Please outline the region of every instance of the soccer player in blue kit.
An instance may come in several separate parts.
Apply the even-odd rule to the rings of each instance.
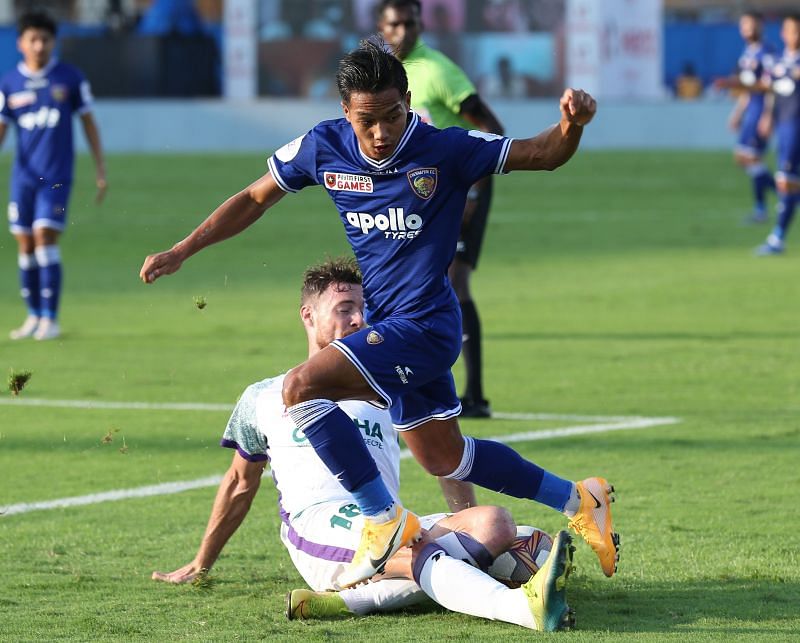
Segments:
[[[18,23],[18,47],[24,59],[0,80],[0,144],[10,123],[16,124],[17,146],[11,178],[8,214],[10,230],[17,240],[21,293],[28,309],[26,321],[10,333],[11,339],[33,338],[39,340],[55,339],[60,333],[57,317],[62,281],[61,258],[58,239],[66,224],[67,205],[72,182],[74,159],[72,120],[74,113],[79,115],[95,162],[96,170],[97,202],[101,201],[107,188],[103,155],[97,126],[91,113],[92,96],[88,82],[79,70],[53,57],[57,24],[46,14],[34,11],[22,15]]]
[[[287,413],[334,475],[353,496],[366,520],[360,546],[340,581],[344,587],[374,575],[397,549],[412,542],[420,533],[418,517],[394,502],[352,421],[336,404],[337,400],[361,399],[389,406],[394,425],[420,464],[432,475],[468,482],[516,497],[536,500],[568,515],[571,527],[592,546],[607,577],[616,571],[619,538],[613,530],[610,508],[613,489],[604,478],[593,477],[574,484],[527,461],[503,443],[461,436],[457,418],[461,408],[450,369],[460,352],[461,322],[459,306],[446,274],[454,255],[467,192],[483,176],[515,170],[554,170],[575,153],[583,130],[597,111],[594,99],[583,91],[567,89],[560,99],[561,122],[532,138],[519,140],[458,128],[439,130],[422,122],[412,110],[406,75],[400,60],[368,41],[340,60],[336,78],[345,118],[323,122],[277,151],[268,161],[269,172],[218,207],[201,225],[169,250],[146,257],[139,275],[146,284],[178,270],[186,259],[207,246],[243,231],[285,195],[313,185],[322,185],[333,200],[363,274],[363,289],[370,326],[334,342],[286,374],[282,394]]]
[[[734,151],[735,160],[751,178],[754,198],[754,210],[745,220],[749,223],[765,223],[768,219],[766,208],[766,196],[768,191],[775,188],[775,182],[763,158],[769,139],[759,133],[758,124],[763,112],[765,99],[764,94],[757,91],[750,91],[764,73],[764,59],[773,53],[771,47],[763,41],[763,17],[757,12],[751,11],[743,14],[739,22],[740,33],[746,44],[745,48],[738,61],[738,75],[732,84],[723,79],[717,83],[717,87],[732,86],[743,89],[729,120],[730,127],[738,132],[737,144]]]
[[[761,129],[766,134],[774,128],[777,140],[777,165],[775,179],[779,200],[776,224],[764,244],[756,250],[759,255],[777,255],[783,253],[786,236],[800,198],[800,14],[792,14],[783,19],[781,34],[785,47],[783,55],[768,67],[762,89],[770,92],[767,99],[771,98],[762,118]]]

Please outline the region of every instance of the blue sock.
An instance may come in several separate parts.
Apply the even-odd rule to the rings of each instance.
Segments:
[[[18,260],[19,272],[20,292],[26,304],[28,310],[28,314],[37,317],[41,317],[39,274],[39,268],[34,254],[18,254]]]
[[[494,441],[465,437],[464,454],[458,468],[447,477],[468,481],[485,488],[514,497],[532,499],[562,512],[569,499],[574,483],[557,477],[523,458],[508,446]]]
[[[60,249],[55,245],[37,247],[35,251],[36,259],[39,266],[39,277],[41,312],[41,316],[47,318],[55,320],[57,316],[62,284],[62,271]]]
[[[756,211],[762,213],[766,213],[766,195],[769,190],[775,190],[775,185],[774,178],[765,165],[761,164],[754,168],[754,172],[752,178],[753,191]]]
[[[394,504],[394,500],[380,477],[377,467],[365,444],[362,436],[350,417],[331,400],[316,399],[300,403],[287,408],[288,413],[297,428],[302,431],[326,466],[339,480],[344,488],[353,495],[360,509],[365,516],[376,516],[384,512]]]
[[[782,241],[783,241],[787,233],[789,227],[794,217],[796,207],[798,199],[798,195],[794,193],[790,193],[786,192],[779,195],[779,203],[777,211],[777,222],[772,234]]]

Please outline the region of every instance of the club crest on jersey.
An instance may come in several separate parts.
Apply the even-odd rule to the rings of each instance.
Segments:
[[[427,200],[433,195],[436,189],[438,180],[438,168],[419,168],[407,172],[407,177],[410,185],[415,194],[421,198]]]
[[[385,340],[377,331],[371,330],[368,334],[366,340],[368,344],[372,345],[376,345],[381,343]]]
[[[53,85],[50,90],[52,96],[55,101],[60,102],[65,102],[67,99],[69,91],[67,86],[63,85]]]
[[[324,183],[326,188],[330,190],[336,190],[356,192],[369,193],[373,193],[373,182],[370,176],[330,172],[324,172]]]

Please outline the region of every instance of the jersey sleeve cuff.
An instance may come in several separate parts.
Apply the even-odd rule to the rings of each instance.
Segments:
[[[81,116],[85,114],[90,113],[93,111],[93,105],[89,104],[87,104],[82,107],[74,112],[80,116]]]
[[[511,145],[514,139],[510,138],[506,138],[503,143],[498,159],[497,165],[494,171],[495,174],[506,174],[509,172],[505,170],[505,165],[509,154]]]
[[[220,441],[220,447],[235,449],[241,457],[250,462],[263,462],[268,460],[268,456],[265,454],[251,454],[242,449],[237,442],[223,438]]]
[[[278,170],[277,165],[274,160],[274,157],[270,156],[267,162],[268,167],[273,177],[278,185],[284,192],[291,193],[295,193],[298,191],[290,188]]]

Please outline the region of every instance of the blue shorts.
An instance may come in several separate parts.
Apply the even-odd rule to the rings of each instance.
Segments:
[[[746,112],[740,127],[738,139],[737,140],[736,151],[745,154],[759,158],[764,154],[768,144],[768,140],[761,136],[758,132],[758,124],[761,113],[755,112],[753,115]]]
[[[51,185],[33,184],[24,182],[12,181],[10,188],[10,196],[8,208],[9,227],[12,233],[21,233],[30,234],[34,228],[49,228],[61,232],[65,229],[67,214],[67,206],[71,188],[71,183],[63,183]]]
[[[389,407],[394,426],[398,431],[411,429],[431,419],[445,419],[457,416],[462,410],[450,369],[458,357],[461,346],[461,316],[459,308],[427,315],[424,319],[391,318],[331,343],[355,365],[370,385]]]
[[[795,120],[786,120],[779,123],[776,130],[777,140],[777,164],[776,177],[786,179],[792,181],[800,181],[800,124]]]

